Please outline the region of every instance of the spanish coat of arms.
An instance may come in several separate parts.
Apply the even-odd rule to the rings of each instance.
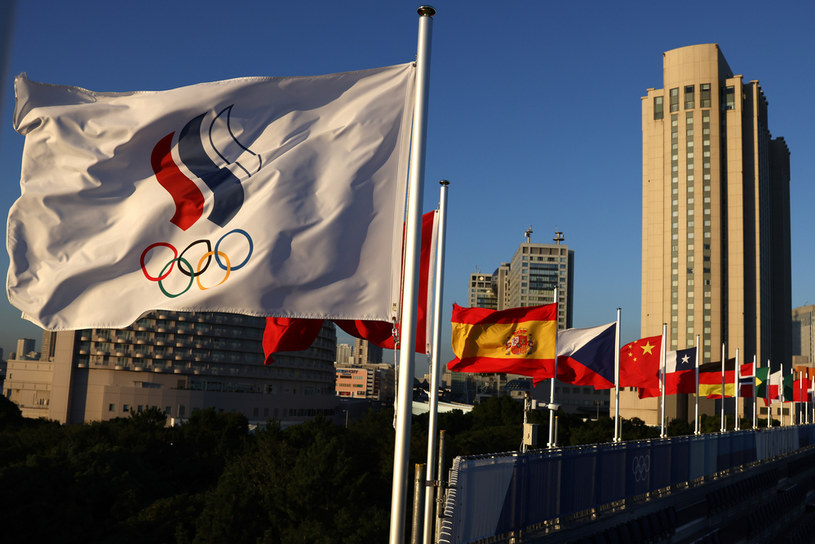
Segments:
[[[534,342],[528,335],[528,329],[517,329],[513,334],[511,338],[506,342],[506,355],[517,355],[524,356],[529,354],[532,350],[534,346]]]

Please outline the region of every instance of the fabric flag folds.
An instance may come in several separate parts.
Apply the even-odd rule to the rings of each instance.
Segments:
[[[739,395],[744,398],[752,398],[754,395],[754,390],[755,366],[753,362],[740,365],[739,380]]]
[[[451,371],[478,373],[511,373],[534,377],[542,370],[552,373],[556,352],[557,318],[557,304],[507,309],[499,311],[482,308],[466,308],[454,304],[451,320],[452,324],[451,344],[455,358],[447,364]]]
[[[808,398],[809,380],[801,378],[795,379],[793,383],[792,400],[796,402],[806,402]]]
[[[659,378],[662,336],[653,336],[643,338],[625,345],[620,349],[620,380],[619,387],[659,388]]]
[[[422,228],[419,274],[416,337],[416,353],[425,353],[427,348],[427,340],[430,336],[430,321],[426,318],[431,312],[432,297],[428,296],[434,266],[437,231],[438,213],[434,211],[424,214],[422,218]],[[268,317],[265,324],[263,346],[267,365],[273,361],[272,354],[285,351],[299,351],[308,349],[317,337],[323,320],[315,320]],[[385,321],[363,320],[333,320],[338,327],[351,336],[369,341],[373,344],[386,349],[396,349],[395,340],[393,336],[393,323]],[[302,331],[308,334],[302,334],[297,341],[297,331]],[[316,322],[316,324],[296,323],[297,321],[308,322]]]
[[[756,394],[757,398],[768,398],[769,391],[768,387],[769,383],[769,367],[762,367],[755,370],[756,386]]]
[[[129,326],[146,310],[215,311],[275,317],[391,321],[397,300],[415,74],[413,62],[389,67],[311,77],[233,79],[155,92],[96,93],[79,88],[35,83],[20,75],[15,81],[16,105],[12,125],[25,138],[21,175],[21,194],[8,215],[7,245],[11,261],[6,284],[9,300],[31,321],[49,330]]]
[[[666,395],[687,394],[695,394],[696,390],[696,348],[690,348],[681,350],[672,351],[666,352],[666,370],[665,387]],[[640,388],[639,393],[639,398],[657,397],[661,395],[661,387],[655,389],[649,388]]]
[[[557,379],[564,383],[578,385],[592,386],[596,389],[606,389],[614,387],[614,358],[616,323],[611,323],[589,328],[575,328],[558,331],[557,342]],[[552,368],[547,372],[543,370],[534,376],[535,382],[552,377]]]

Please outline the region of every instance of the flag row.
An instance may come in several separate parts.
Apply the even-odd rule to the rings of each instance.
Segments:
[[[697,348],[665,351],[662,335],[641,338],[622,346],[616,360],[615,351],[618,322],[614,322],[590,328],[557,329],[557,304],[497,310],[453,306],[451,343],[455,357],[447,366],[451,371],[477,373],[509,373],[531,377],[535,384],[546,379],[556,378],[563,383],[609,389],[616,386],[637,388],[639,398],[655,397],[665,395],[694,394],[707,398],[742,397],[801,402],[810,400],[815,388],[815,380],[790,373],[782,376],[782,371],[770,373],[769,367],[758,368],[755,361],[739,365],[736,359],[700,364]]]

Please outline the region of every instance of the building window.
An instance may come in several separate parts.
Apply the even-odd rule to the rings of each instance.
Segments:
[[[675,112],[679,110],[679,88],[674,88],[669,90],[670,100],[670,111]]]
[[[731,110],[735,109],[735,88],[732,86],[727,86],[725,89],[725,110]]]
[[[700,107],[711,107],[711,86],[708,82],[700,85]]]
[[[688,85],[684,87],[684,103],[685,109],[690,109],[694,108],[695,99],[694,95],[695,93],[693,85]]]
[[[664,113],[663,98],[662,96],[654,97],[654,120],[660,120],[664,118]]]

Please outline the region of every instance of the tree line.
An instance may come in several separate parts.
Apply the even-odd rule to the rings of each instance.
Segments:
[[[186,423],[167,428],[164,414],[153,408],[123,418],[81,425],[61,425],[52,421],[24,419],[16,405],[0,395],[0,516],[3,520],[3,540],[8,542],[29,541],[204,544],[209,543],[364,543],[388,540],[394,443],[393,408],[372,411],[345,427],[320,419],[283,429],[274,421],[252,432],[244,415],[207,409],[195,411]],[[448,468],[454,456],[518,451],[522,439],[523,404],[504,396],[486,400],[467,414],[457,411],[439,414],[439,428],[445,430]],[[558,445],[574,445],[607,442],[613,437],[613,420],[605,417],[592,421],[560,412],[558,419]],[[426,460],[428,415],[412,418],[411,467]],[[622,434],[626,440],[657,437],[660,431],[635,419],[623,421]],[[527,420],[539,424],[543,437],[548,433],[548,413],[531,411]],[[673,420],[666,430],[673,435],[693,433],[686,421]],[[703,420],[705,432],[718,432],[719,418]]]

